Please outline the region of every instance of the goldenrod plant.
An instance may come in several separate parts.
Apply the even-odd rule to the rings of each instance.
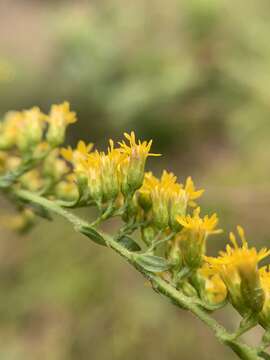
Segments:
[[[79,232],[98,244],[111,249],[120,255],[146,278],[157,293],[166,297],[181,309],[189,311],[199,318],[212,330],[219,341],[225,345],[229,346],[240,359],[249,360],[270,359],[266,350],[270,342],[270,271],[267,266],[259,267],[259,262],[269,256],[270,251],[265,248],[258,251],[248,245],[243,228],[237,226],[237,236],[230,232],[228,245],[217,257],[207,256],[206,250],[208,238],[219,234],[223,231],[218,228],[218,218],[216,214],[204,215],[197,202],[203,193],[203,189],[197,189],[189,176],[183,185],[172,172],[164,170],[160,178],[145,170],[146,159],[150,156],[161,156],[151,151],[152,142],[137,140],[134,132],[124,134],[124,140],[116,142],[110,139],[107,151],[98,151],[92,143],[87,144],[80,140],[75,149],[63,146],[67,125],[77,122],[76,115],[66,103],[51,106],[50,114],[46,115],[37,107],[19,112],[8,112],[1,123],[0,132],[0,189],[17,206],[18,214],[11,224],[19,230],[26,230],[34,224],[37,216],[48,218],[53,214],[62,216]],[[238,328],[233,332],[229,332],[211,316],[213,312],[230,304],[237,310],[242,318]],[[248,345],[239,337],[258,324],[265,330],[260,344],[254,347]],[[98,216],[90,221],[81,218],[74,213],[74,209],[96,207]],[[113,234],[105,233],[102,229],[102,223],[111,218],[117,218],[121,220],[118,230]]]

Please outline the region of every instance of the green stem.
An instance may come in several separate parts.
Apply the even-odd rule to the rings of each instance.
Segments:
[[[211,328],[218,340],[222,343],[228,346],[243,360],[262,360],[263,358],[258,355],[258,350],[247,345],[234,338],[231,334],[205,311],[201,306],[196,303],[196,299],[189,298],[166,281],[157,275],[143,269],[140,265],[136,263],[136,258],[133,253],[128,250],[116,241],[110,236],[100,231],[93,229],[99,236],[104,238],[106,245],[112,249],[120,255],[134,267],[146,278],[150,281],[154,290],[170,299],[174,304],[181,308],[185,308],[191,312],[210,328]],[[78,232],[84,226],[91,228],[91,225],[68,211],[62,208],[54,202],[25,190],[18,190],[14,192],[16,196],[25,201],[37,204],[67,219],[75,228]]]

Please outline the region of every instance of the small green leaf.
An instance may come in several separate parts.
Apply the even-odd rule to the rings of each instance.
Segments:
[[[140,246],[130,237],[128,236],[124,236],[120,238],[118,242],[124,247],[129,250],[134,252],[139,251],[141,250]]]
[[[136,255],[135,259],[138,265],[139,265],[144,269],[150,272],[156,273],[168,270],[171,266],[164,258],[152,255]]]
[[[100,245],[106,246],[106,243],[103,237],[94,229],[90,227],[81,225],[78,229],[79,233],[80,232],[88,237],[96,243]]]

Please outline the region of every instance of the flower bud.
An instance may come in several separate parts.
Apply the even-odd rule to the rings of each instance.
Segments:
[[[61,179],[66,173],[68,173],[69,169],[65,161],[64,160],[59,158],[59,151],[60,150],[56,149],[52,151],[51,152],[46,158],[43,165],[43,172],[44,176],[48,177],[55,181],[57,181]]]
[[[151,226],[148,226],[143,228],[142,229],[141,231],[143,240],[147,245],[150,245],[152,242],[156,234],[156,233],[155,229]]]
[[[74,182],[67,179],[67,180],[60,181],[56,186],[54,190],[54,195],[59,199],[66,201],[73,201],[77,199],[79,195],[78,193],[78,189],[75,183]]]

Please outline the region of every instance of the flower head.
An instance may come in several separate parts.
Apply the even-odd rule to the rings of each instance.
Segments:
[[[161,156],[158,154],[150,153],[152,143],[151,139],[147,144],[147,140],[142,142],[139,140],[137,144],[136,140],[135,133],[131,131],[131,134],[124,133],[125,138],[129,141],[129,145],[125,141],[119,142],[120,148],[120,152],[125,155],[122,159],[121,166],[122,187],[122,191],[125,196],[128,194],[133,193],[142,186],[144,178],[145,163],[148,156]]]
[[[1,132],[1,140],[0,147],[4,149],[8,149],[16,145],[21,151],[25,151],[32,150],[40,143],[42,139],[46,116],[42,113],[38,107],[33,107],[32,109],[26,110],[19,112],[11,112],[7,114],[3,122],[0,130]]]
[[[203,265],[203,267],[198,270],[198,274],[202,288],[202,295],[205,300],[211,304],[219,304],[223,302],[226,298],[227,296],[227,288],[224,282],[218,273],[216,273],[207,263]]]
[[[261,249],[259,252],[253,247],[249,249],[245,236],[243,228],[239,226],[237,228],[239,236],[242,242],[242,246],[239,246],[233,233],[230,233],[230,239],[232,246],[228,244],[226,247],[226,251],[221,251],[218,258],[208,257],[206,258],[207,262],[221,275],[229,290],[233,305],[237,308],[243,308],[246,306],[250,307],[257,312],[261,310],[264,300],[264,296],[261,287],[258,266],[259,262],[270,254],[270,251],[265,248]]]
[[[189,215],[185,216],[179,216],[178,215],[177,220],[186,230],[191,231],[198,234],[199,235],[198,239],[200,239],[211,234],[217,234],[222,232],[222,230],[220,229],[216,229],[216,227],[218,223],[218,218],[216,214],[217,213],[215,213],[209,217],[208,215],[207,215],[202,218],[200,216],[200,209],[199,207],[194,210],[193,215],[193,216]]]
[[[177,236],[177,241],[179,245],[183,259],[183,263],[188,267],[194,269],[198,268],[202,265],[203,261],[203,257],[205,253],[206,241],[207,237],[212,234],[217,234],[223,231],[220,229],[216,229],[218,222],[218,218],[216,214],[209,216],[200,217],[200,208],[196,208],[193,212],[193,216],[189,215],[185,216],[177,216],[177,221],[184,227],[181,231]]]
[[[65,136],[65,132],[68,125],[76,122],[77,121],[75,112],[70,111],[70,106],[68,102],[63,103],[58,105],[52,105],[50,113],[47,119],[49,126],[47,134],[47,141],[53,146],[57,146],[61,144],[64,140]]]
[[[60,152],[64,159],[70,162],[73,166],[75,172],[83,172],[85,169],[84,164],[85,166],[85,160],[86,160],[94,145],[91,143],[87,144],[83,141],[81,140],[77,143],[77,147],[73,150],[70,146],[67,148],[61,148]]]

